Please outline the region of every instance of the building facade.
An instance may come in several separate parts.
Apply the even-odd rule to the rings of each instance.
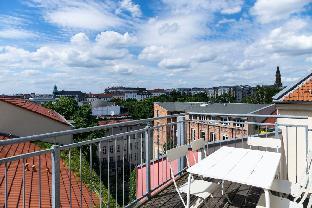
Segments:
[[[154,103],[154,117],[158,117],[182,113],[187,113],[186,118],[186,126],[185,126],[187,134],[186,138],[190,138],[190,141],[187,141],[188,143],[192,140],[203,138],[207,141],[228,140],[226,139],[240,138],[245,137],[256,132],[257,130],[254,125],[245,124],[246,121],[264,122],[265,118],[260,118],[251,120],[247,117],[214,116],[208,115],[213,113],[222,114],[260,114],[271,115],[275,110],[275,105],[259,104],[252,104],[230,103],[225,104],[217,103],[187,102],[162,102]],[[177,129],[176,125],[169,126],[171,127],[166,126],[154,131],[153,143],[154,153],[165,151],[166,145],[173,143],[176,143],[175,133]],[[170,118],[171,119],[160,119],[154,122],[154,126],[161,125],[165,125],[177,121]]]

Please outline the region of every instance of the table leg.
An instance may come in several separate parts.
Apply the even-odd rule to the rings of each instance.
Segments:
[[[270,195],[269,190],[265,189],[264,188],[265,198],[265,203],[266,201],[265,205],[266,203],[266,208],[270,208],[270,204],[271,206],[270,201]]]
[[[191,176],[192,178],[191,174],[189,174],[188,179],[188,184],[187,199],[187,208],[191,207],[190,206],[190,196],[191,182]]]

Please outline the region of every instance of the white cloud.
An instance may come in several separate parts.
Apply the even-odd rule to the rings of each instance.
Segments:
[[[180,58],[174,58],[170,59],[164,59],[160,61],[158,65],[163,68],[172,69],[189,68],[190,68],[190,62],[191,61]]]
[[[289,21],[282,26],[274,29],[270,32],[268,36],[262,39],[260,43],[262,45],[267,49],[279,53],[289,55],[295,55],[308,54],[312,53],[312,33],[306,32],[303,30],[309,25],[303,20],[299,19],[295,19]]]
[[[84,44],[89,43],[89,39],[87,35],[84,33],[79,33],[75,34],[75,35],[71,37],[70,42],[76,44]]]
[[[102,32],[96,36],[96,41],[101,44],[108,45],[125,45],[130,44],[136,41],[135,37],[130,36],[128,32],[121,34],[117,32],[113,31],[104,31],[106,32]]]
[[[13,29],[4,29],[0,30],[0,38],[9,39],[25,39],[34,38],[38,36],[34,33],[33,32],[21,29],[17,29],[11,28]]]
[[[117,16],[114,12],[117,6],[117,3],[110,0],[106,1],[88,0],[90,1],[78,0],[74,1],[58,0],[40,1],[42,0],[32,0],[33,3],[29,3],[31,6],[41,8],[45,19],[45,20],[51,23],[60,27],[72,29],[83,30],[100,31],[109,28],[113,28],[121,26],[125,23],[123,19]]]
[[[167,52],[168,54],[168,49],[163,46],[160,46],[152,45],[144,48],[139,55],[139,59],[142,59],[152,61],[156,61],[161,59],[166,56]]]
[[[232,14],[239,13],[241,10],[241,6],[237,6],[230,8],[226,8],[222,10],[221,11],[222,14]]]
[[[56,10],[50,11],[47,13],[46,18],[49,22],[65,27],[81,29],[96,30],[100,30],[111,27],[116,27],[122,25],[122,21],[120,19],[113,16],[100,10],[100,8],[93,8],[95,7],[84,5],[86,6],[75,8],[77,7],[72,7],[60,8]]]
[[[267,23],[288,18],[289,16],[295,13],[299,12],[303,9],[305,5],[312,1],[309,0],[257,0],[254,6],[251,10],[251,14],[255,15],[261,23]]]
[[[121,10],[125,10],[129,12],[130,12],[133,17],[140,17],[142,14],[141,10],[139,5],[134,3],[130,0],[122,0],[120,3],[120,8]]]

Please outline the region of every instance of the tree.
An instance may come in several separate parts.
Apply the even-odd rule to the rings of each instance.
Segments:
[[[271,86],[269,87],[257,86],[254,92],[251,96],[245,97],[243,100],[244,103],[263,104],[268,104],[272,103],[273,99],[272,97],[280,91],[281,89],[277,87]]]
[[[53,110],[64,116],[66,119],[71,120],[73,116],[75,113],[79,108],[77,101],[72,98],[68,97],[61,97],[54,102],[49,102],[46,104],[44,106]]]

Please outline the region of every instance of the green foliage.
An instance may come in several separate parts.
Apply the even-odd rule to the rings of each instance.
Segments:
[[[79,175],[80,163],[80,152],[78,148],[75,148],[71,149],[71,169],[75,174],[81,178],[84,184],[86,184],[90,191],[97,194],[99,197],[101,193],[102,195],[103,202],[102,207],[105,207],[115,207],[116,203],[115,199],[111,196],[110,197],[110,201],[109,206],[108,206],[107,201],[108,203],[108,191],[107,189],[94,169],[93,168],[90,172],[90,165],[89,161],[86,156],[82,153],[81,168],[82,176]],[[69,156],[68,151],[62,151],[61,153],[61,157],[65,162],[68,168],[69,166]],[[100,192],[101,188],[103,190]],[[119,207],[118,205],[117,203],[117,207]]]
[[[142,100],[143,101],[138,101],[133,99],[129,99],[124,101],[119,99],[113,100],[117,104],[126,108],[130,116],[134,119],[140,119],[149,118],[153,117],[153,103],[156,102],[210,102],[208,101],[215,102],[234,102],[234,97],[228,94],[223,95],[213,99],[208,97],[206,93],[201,93],[193,95],[190,94],[174,91],[167,95],[163,95]]]
[[[137,176],[136,172],[137,174],[137,170],[136,168],[132,170],[130,176],[130,181],[129,185],[130,187],[129,200],[130,202],[135,200],[136,198],[136,182]]]
[[[252,95],[245,98],[243,100],[244,103],[262,104],[268,104],[272,103],[273,99],[271,98],[281,90],[281,88],[273,87],[275,86],[269,87],[257,86],[253,94]]]
[[[52,109],[62,115],[69,120],[73,120],[75,128],[83,128],[95,126],[97,125],[97,121],[96,117],[92,116],[91,111],[91,105],[85,105],[79,106],[77,102],[73,99],[68,97],[62,97],[54,102],[50,102],[45,105],[45,107]],[[82,154],[82,167],[82,180],[88,187],[91,191],[96,193],[100,196],[100,185],[101,183],[102,191],[103,203],[107,203],[108,199],[108,193],[106,188],[103,183],[100,179],[98,175],[99,171],[99,163],[98,158],[95,151],[91,151],[93,155],[91,155],[93,163],[91,173],[90,170],[90,150],[88,145],[81,146]],[[80,159],[80,150],[74,147],[71,151],[71,170],[79,177]],[[78,134],[74,134],[74,141],[77,142],[98,138],[104,135],[104,130]],[[61,151],[61,156],[68,168],[69,168],[69,164],[68,151]],[[49,148],[52,146],[50,144],[42,142],[38,142],[38,145],[44,148]],[[116,200],[111,196],[110,199],[110,207],[115,207]],[[95,150],[97,147],[93,144]]]
[[[59,99],[54,102],[49,102],[46,104],[44,106],[53,110],[54,110],[64,116],[66,119],[71,120],[72,120],[73,115],[76,113],[79,108],[77,101],[72,98],[68,97],[60,97]]]

